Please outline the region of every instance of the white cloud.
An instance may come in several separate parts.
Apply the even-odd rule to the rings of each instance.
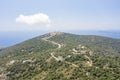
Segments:
[[[16,22],[24,23],[29,25],[38,24],[43,24],[50,25],[50,21],[51,22],[48,15],[42,13],[39,13],[31,15],[25,16],[27,15],[21,15],[23,14],[19,15],[16,19]]]

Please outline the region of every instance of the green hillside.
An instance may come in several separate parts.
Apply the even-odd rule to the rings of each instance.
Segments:
[[[119,80],[120,78],[120,39],[115,39],[106,37],[91,35],[76,35],[67,33],[57,32],[53,32],[40,36],[36,37],[18,44],[1,50],[0,53],[0,80]]]

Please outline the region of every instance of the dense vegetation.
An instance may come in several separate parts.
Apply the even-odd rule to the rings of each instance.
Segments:
[[[118,39],[114,39],[105,37],[89,35],[90,36],[84,35],[76,35],[65,33],[60,34],[62,35],[56,35],[48,39],[51,41],[54,41],[60,44],[63,44],[63,47],[57,49],[58,46],[53,44],[48,41],[45,41],[41,39],[47,36],[50,37],[50,34],[46,34],[42,36],[37,37],[11,47],[4,49],[0,52],[0,80],[5,80],[3,79],[10,80],[119,80],[120,78],[120,51],[120,40]],[[54,55],[56,58],[50,56]],[[57,58],[60,59],[60,60],[55,59]]]
[[[107,52],[110,56],[110,54],[113,55],[111,54],[115,55],[120,54],[120,39],[116,39],[99,36],[89,35],[77,35],[69,34],[65,33],[64,35],[59,35],[52,38],[49,40],[53,40],[57,42],[67,44],[67,46],[71,46],[75,45],[76,47],[77,44],[81,44],[86,46],[93,50],[97,53],[101,52],[99,53],[103,54],[106,54],[107,56]]]

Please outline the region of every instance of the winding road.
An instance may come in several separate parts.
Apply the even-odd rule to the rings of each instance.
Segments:
[[[86,58],[90,61],[87,61],[86,66],[87,64],[90,68],[93,64],[93,63],[91,59],[90,60],[90,56],[89,58],[86,54],[85,57]]]
[[[57,35],[61,35],[61,33],[54,32],[49,34],[51,35],[43,38],[41,39],[44,41],[51,42],[49,43],[59,46],[55,49],[59,49],[62,48],[64,44],[61,45],[61,44],[54,41],[48,40],[51,38]],[[46,60],[47,62],[52,58],[53,58],[57,61],[64,61],[60,59],[61,58],[55,57],[53,53],[49,54],[52,56],[50,58]],[[73,63],[66,61],[64,62],[71,65],[74,67],[79,67],[79,66]]]
[[[48,40],[51,38],[57,35],[61,35],[59,34],[58,34],[54,32],[49,34],[51,35],[50,36],[42,38],[42,40],[46,41],[58,46],[57,49],[61,49],[59,48],[64,47],[62,45],[54,41]]]

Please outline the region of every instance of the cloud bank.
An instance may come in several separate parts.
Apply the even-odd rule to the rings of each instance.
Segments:
[[[22,15],[22,14],[20,15],[16,18],[16,22],[24,23],[29,25],[40,24],[44,24],[49,25],[51,21],[49,18],[49,16],[45,14],[41,13],[36,13],[38,14],[28,15]]]

